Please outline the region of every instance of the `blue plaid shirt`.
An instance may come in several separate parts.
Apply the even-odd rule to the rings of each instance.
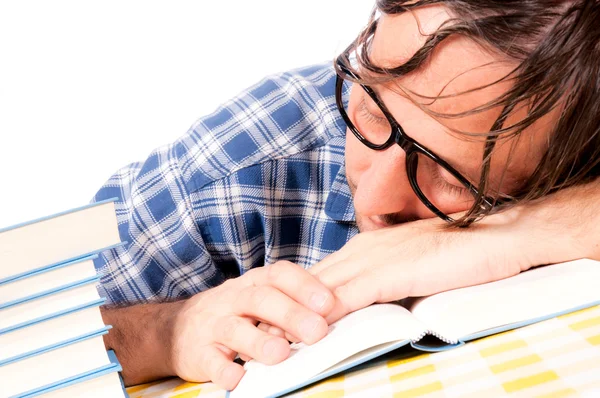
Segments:
[[[351,197],[344,170],[345,125],[335,105],[335,73],[329,64],[304,68],[267,78],[226,103],[209,116],[200,119],[176,142],[153,151],[144,162],[131,164],[115,173],[94,197],[94,201],[115,197],[121,198],[116,204],[121,239],[128,242],[124,247],[105,252],[97,259],[96,266],[103,274],[100,290],[109,303],[132,303],[186,297],[215,286],[252,268],[288,260],[307,268],[343,246],[357,231]]]

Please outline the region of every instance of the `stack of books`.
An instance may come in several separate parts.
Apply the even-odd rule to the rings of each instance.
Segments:
[[[101,276],[95,270],[94,259],[102,251],[121,245],[116,217],[114,200],[108,200],[0,230],[0,397],[30,397],[39,396],[43,398],[72,397],[127,397],[119,373],[121,368],[113,351],[106,352],[102,336],[109,332],[110,326],[104,324],[99,307],[105,300],[99,296],[96,286]]]

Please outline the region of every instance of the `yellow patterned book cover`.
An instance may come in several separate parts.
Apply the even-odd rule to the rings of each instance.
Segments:
[[[589,308],[517,329],[475,340],[453,350],[434,353],[422,353],[406,350],[392,353],[392,358],[373,361],[334,377],[319,382],[285,396],[299,398],[375,397],[494,397],[498,396],[539,397],[600,396],[600,305]],[[227,392],[210,383],[190,383],[175,378],[153,383],[127,388],[131,398],[186,398],[225,397]]]

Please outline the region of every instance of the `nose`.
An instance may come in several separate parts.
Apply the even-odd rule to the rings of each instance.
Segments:
[[[406,171],[406,154],[399,145],[394,145],[386,150],[373,153],[371,162],[367,169],[361,175],[356,188],[354,203],[357,212],[365,216],[370,216],[399,213],[409,216],[415,214],[418,199],[411,188]]]

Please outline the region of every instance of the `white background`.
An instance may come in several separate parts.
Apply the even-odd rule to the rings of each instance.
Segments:
[[[0,0],[0,227],[6,226],[87,204],[100,186],[120,167],[145,158],[152,149],[175,140],[198,118],[213,111],[219,104],[266,75],[305,65],[331,60],[354,38],[366,23],[373,4],[373,0],[288,0],[144,1],[16,1]]]

